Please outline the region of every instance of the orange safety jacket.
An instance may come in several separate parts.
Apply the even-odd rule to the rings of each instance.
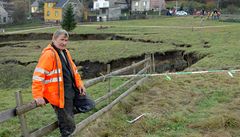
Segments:
[[[33,97],[34,99],[39,98],[46,98],[51,104],[59,107],[60,108],[64,108],[64,84],[63,79],[62,66],[60,58],[57,52],[53,47],[49,44],[42,52],[41,56],[35,69],[33,74],[32,87],[32,91]],[[66,50],[67,56],[70,62],[69,63],[71,67],[72,73],[74,75],[75,81],[75,85],[79,88],[84,86],[80,76],[77,71],[77,68],[72,60],[72,58],[68,50]]]

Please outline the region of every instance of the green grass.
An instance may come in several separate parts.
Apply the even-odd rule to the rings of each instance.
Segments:
[[[5,29],[5,32],[17,31],[21,30],[30,29],[41,28],[42,27],[42,23],[38,22],[32,22],[28,23],[15,25],[8,25],[4,27],[1,27]]]
[[[232,111],[240,107],[238,106],[239,98],[239,87],[239,74],[236,74],[234,78],[232,78],[226,75],[218,74],[212,74],[209,75],[174,76],[172,81],[168,81],[161,77],[153,78],[151,82],[147,82],[142,88],[135,92],[124,100],[123,105],[119,104],[114,110],[108,113],[100,119],[90,125],[87,129],[82,131],[79,135],[88,136],[102,136],[106,135],[111,136],[149,136],[170,137],[181,136],[185,137],[192,136],[202,137],[207,135],[212,136],[216,134],[218,136],[229,134],[234,137],[238,137],[240,134],[238,130],[240,124],[240,120],[238,116],[240,113],[239,111]],[[133,124],[126,123],[128,119],[133,119],[143,113],[148,114]],[[132,111],[126,113],[125,109],[129,109],[130,106]],[[131,104],[126,106],[124,108],[124,104]],[[97,128],[95,126],[102,124]]]
[[[113,27],[105,30],[97,30],[96,27],[79,27],[74,30],[75,32],[84,33],[84,31],[88,33],[118,33],[121,31],[120,35],[137,40],[140,39],[155,41],[161,41],[164,43],[148,43],[128,41],[106,40],[94,40],[70,41],[68,46],[72,55],[74,60],[79,61],[84,61],[86,60],[103,62],[105,63],[122,58],[127,58],[133,56],[139,56],[145,53],[154,53],[158,52],[163,53],[170,50],[184,50],[185,54],[193,52],[200,56],[207,56],[189,68],[191,70],[221,69],[230,68],[237,68],[240,66],[236,62],[240,61],[239,45],[238,47],[239,39],[238,37],[240,30],[239,24],[235,24],[212,21],[207,21],[203,24],[216,26],[227,25],[232,25],[218,28],[194,28],[192,32],[191,27],[186,29],[182,28],[178,29],[156,28],[128,27],[127,25],[135,26],[142,25],[175,25],[180,24],[180,26],[189,26],[189,22],[199,22],[200,18],[184,17],[178,17],[176,18],[164,18],[148,20],[137,20],[117,22],[107,22],[102,24],[109,25],[119,25],[119,27]],[[24,62],[38,61],[41,51],[47,44],[51,42],[50,40],[39,40],[35,41],[24,41],[20,43],[17,41],[11,41],[9,43],[13,43],[15,47],[5,46],[0,48],[1,55],[0,56],[0,62],[3,63],[9,60],[16,60]],[[10,71],[7,69],[15,65],[1,65],[1,70],[2,74],[0,76],[4,78],[1,83],[1,87],[25,87],[29,86],[32,72],[36,64],[34,63],[25,67],[18,65],[12,68],[14,70]],[[191,48],[183,47],[177,47],[172,44],[190,44]],[[204,42],[208,42],[209,48],[204,48]],[[18,76],[17,81],[11,73],[13,73]],[[16,47],[17,46],[25,45],[27,47]],[[50,28],[48,31],[53,32]],[[3,42],[2,44],[9,42]],[[28,83],[27,85],[23,83]]]
[[[126,100],[122,101],[120,105],[102,117],[81,133],[84,136],[145,136],[150,137],[161,136],[165,137],[170,136],[191,136],[200,137],[206,135],[212,136],[222,134],[222,130],[236,137],[240,135],[240,132],[235,128],[239,128],[238,124],[239,120],[235,115],[239,115],[238,106],[239,81],[237,73],[234,78],[230,78],[226,73],[221,75],[205,75],[183,76],[176,76],[172,77],[172,81],[168,81],[163,78],[155,78],[139,89]],[[164,43],[149,43],[128,41],[108,40],[99,40],[91,41],[89,40],[69,41],[69,49],[74,60],[79,61],[83,61],[87,60],[107,63],[113,60],[135,56],[139,56],[145,53],[154,53],[158,52],[162,53],[172,50],[184,50],[185,54],[193,52],[200,56],[206,56],[195,64],[191,66],[188,70],[230,69],[235,69],[239,68],[238,63],[240,59],[239,46],[240,25],[236,23],[217,22],[209,20],[204,22],[202,26],[220,26],[222,27],[195,28],[192,31],[192,26],[197,27],[201,27],[200,18],[186,17],[162,17],[157,19],[145,20],[117,21],[93,24],[93,25],[112,26],[106,29],[97,29],[99,26],[81,26],[76,28],[72,33],[113,33],[137,40],[141,39],[155,41],[161,41]],[[36,63],[32,63],[27,66],[3,63],[8,60],[17,60],[23,62],[37,61],[43,48],[51,41],[50,40],[24,41],[20,42],[15,40],[7,42],[0,42],[0,44],[9,43],[13,43],[13,47],[10,46],[0,47],[0,78],[0,92],[1,100],[0,111],[15,107],[14,92],[19,89],[23,90],[24,102],[28,102],[32,100],[31,91],[31,84],[32,74],[35,67]],[[46,108],[39,108],[27,114],[29,128],[35,129],[56,120],[55,115],[51,107],[47,106]],[[1,126],[7,128],[0,128],[0,136],[19,136],[20,134],[18,119],[14,118],[8,122],[4,122]],[[106,93],[107,89],[106,87],[107,83],[99,83],[98,85],[89,88],[88,91],[95,99]],[[133,125],[129,124],[125,121],[132,119],[145,112],[151,113]],[[125,81],[125,79],[117,79],[112,82],[114,88]],[[79,116],[75,119],[78,122],[93,112]],[[177,47],[172,44],[190,44],[192,47]],[[40,30],[35,32],[47,32],[52,33],[55,29]],[[48,136],[59,136],[58,130]],[[204,42],[208,42],[209,48],[204,48]],[[104,106],[108,102],[103,102],[98,109]],[[222,118],[222,123],[217,120]],[[179,27],[168,27],[170,26],[181,26]],[[23,45],[27,47],[18,47]],[[208,129],[208,132],[202,132]],[[228,113],[232,115],[225,115]]]
[[[118,34],[125,33],[130,33],[134,34],[139,33],[153,33],[161,31],[161,29],[167,30],[171,29],[170,27],[178,27],[177,29],[185,29],[183,28],[188,26],[191,30],[191,27],[200,27],[204,25],[205,26],[211,26],[232,25],[236,25],[235,23],[231,23],[214,21],[209,21],[207,20],[202,23],[201,22],[201,18],[199,17],[196,18],[192,16],[184,17],[167,17],[163,16],[158,18],[152,19],[151,18],[149,22],[149,19],[135,20],[118,21],[100,22],[96,22],[89,24],[82,24],[85,25],[89,25],[87,26],[79,26],[72,31],[72,33],[88,34],[95,33],[120,33]],[[49,28],[38,30],[33,30],[25,32],[23,33],[36,32],[44,32],[53,33],[59,27],[54,27],[56,28]],[[101,26],[106,26],[109,28],[103,29],[97,29]],[[177,28],[171,28],[175,29]],[[22,29],[25,30],[27,29]]]
[[[32,131],[39,128],[56,121],[56,117],[51,105],[47,105],[46,107],[38,108],[34,110],[27,113],[26,114],[28,128],[31,132]],[[0,136],[3,137],[16,136],[20,136],[20,127],[18,118],[17,117],[1,124],[1,127],[6,127],[0,129]],[[7,90],[0,90],[1,96],[3,96],[1,99],[1,107],[0,111],[6,110],[6,109],[15,107],[15,103],[14,92],[18,91],[16,89],[11,89]],[[93,86],[87,89],[88,94],[90,95],[92,99],[96,99],[102,96],[108,92],[108,82],[106,81]],[[75,119],[77,123],[87,117],[91,114],[104,106],[108,103],[110,103],[106,100],[99,104],[96,108],[96,109],[88,113],[84,114],[76,115]],[[22,92],[23,99],[25,104],[26,103],[32,101],[31,90],[30,88],[25,88]],[[111,78],[111,88],[113,89],[123,83],[126,79],[113,78],[112,80]],[[110,98],[110,100],[112,100],[117,97],[120,93],[122,93],[124,89],[122,89],[115,95]],[[57,130],[52,133],[48,136],[59,136],[59,134],[58,130]]]

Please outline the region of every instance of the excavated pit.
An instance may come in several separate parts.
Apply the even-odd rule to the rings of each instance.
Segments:
[[[138,39],[130,38],[122,36],[121,36],[116,35],[112,36],[111,40],[116,40],[129,41],[136,42],[151,43],[161,43],[159,44],[164,43],[162,40],[158,41],[148,40],[142,39]]]
[[[185,51],[181,50],[175,50],[171,51],[167,51],[163,53],[154,53],[155,61],[155,69],[157,73],[160,73],[168,71],[169,72],[181,71],[189,67],[193,64],[194,64],[204,57],[204,56],[199,57],[195,52],[189,53],[185,53]],[[145,54],[126,58],[122,58],[115,60],[110,61],[106,63],[98,62],[99,61],[94,62],[88,61],[90,60],[82,61],[78,61],[74,60],[75,64],[78,66],[79,70],[81,73],[82,78],[87,79],[97,77],[106,74],[107,70],[107,64],[111,64],[111,71],[117,70],[130,65],[134,62],[138,62],[144,59],[145,58]],[[9,64],[16,64],[24,66],[26,66],[32,63],[37,63],[37,61],[23,62],[15,60],[8,60],[0,63],[4,65]],[[125,73],[126,74],[130,74],[134,71],[130,71]],[[140,69],[136,69],[137,71]]]
[[[23,62],[16,60],[8,60],[1,62],[2,65],[11,64],[16,64],[24,66],[26,66],[32,63],[37,63],[37,61],[35,61]]]
[[[195,63],[204,57],[204,55],[199,57],[196,53],[192,52],[193,53],[187,53],[183,50],[173,50],[171,51],[167,51],[163,53],[154,53],[155,59],[156,68],[155,69],[157,73],[160,73],[168,71],[171,72],[177,71],[181,71]],[[87,79],[96,77],[106,73],[107,69],[107,64],[111,64],[111,70],[113,71],[130,65],[134,62],[138,62],[144,59],[145,54],[138,56],[134,56],[126,58],[122,58],[115,60],[110,61],[106,63],[96,61],[94,62],[88,60],[84,61],[74,61],[75,63],[80,69],[83,78]],[[16,43],[0,43],[0,47],[10,46],[11,47],[26,47],[24,41],[29,40],[47,40],[51,39],[52,35],[51,33],[30,33],[26,34],[18,34],[0,35],[0,41],[2,42],[15,40],[13,41],[21,41]],[[106,39],[113,40],[119,40],[136,42],[153,43],[163,43],[163,41],[156,41],[140,39],[135,39],[122,36],[119,36],[115,34],[71,34],[70,40],[108,40]],[[37,63],[37,61],[23,62],[16,60],[6,60],[0,63],[4,65],[9,64],[16,64],[24,66],[27,66],[32,63]],[[189,48],[193,45],[187,44],[181,44],[173,43],[171,44],[177,47],[185,47]],[[203,41],[203,44],[208,46],[209,42]],[[41,48],[39,45],[34,48]],[[127,74],[133,71],[125,73]]]
[[[157,73],[162,73],[167,71],[169,72],[182,71],[187,68],[194,64],[204,57],[204,56],[199,57],[196,53],[192,52],[193,53],[186,53],[185,55],[185,51],[181,50],[176,50],[172,51],[168,51],[163,53],[156,53],[154,54],[155,58],[155,69]],[[107,71],[107,64],[111,64],[111,69],[112,71],[128,66],[132,64],[132,62],[138,62],[144,59],[145,55],[140,55],[142,56],[137,56],[119,59],[117,60],[113,60],[107,63],[96,62],[86,61],[81,62],[75,61],[76,65],[80,67],[80,70],[82,73],[83,78],[87,78],[85,79],[96,77],[106,73]],[[131,70],[130,72],[126,72],[125,74],[129,74],[133,72]]]
[[[25,45],[23,45],[30,42],[19,42],[15,43],[17,42],[13,43],[9,42],[11,43],[0,43],[0,48],[5,47],[28,47]]]

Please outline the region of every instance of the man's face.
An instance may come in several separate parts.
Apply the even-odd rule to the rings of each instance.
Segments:
[[[67,48],[66,47],[68,42],[68,37],[63,34],[59,35],[58,37],[53,39],[54,45],[58,48],[62,50]]]

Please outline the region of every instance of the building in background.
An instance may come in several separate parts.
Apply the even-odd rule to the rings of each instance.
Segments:
[[[159,11],[160,9],[160,11],[166,9],[166,4],[165,0],[150,0],[150,6],[151,10]]]
[[[8,22],[8,13],[4,8],[1,3],[0,5],[0,24],[7,24]]]
[[[75,18],[77,22],[81,22],[80,21],[83,15],[82,14],[83,10],[82,12],[83,7],[82,2],[81,4],[79,0],[45,0],[44,5],[44,21],[47,22],[55,22],[57,23],[62,21],[63,20],[63,16],[65,11],[68,4],[71,4],[73,6],[73,10],[75,15]]]
[[[98,11],[97,20],[98,21],[117,20],[119,19],[121,15],[121,11],[128,8],[128,6],[125,0],[96,0],[95,2],[94,0],[93,9],[96,11]]]
[[[161,10],[160,11],[164,9],[166,9],[166,5],[165,0],[132,0],[132,4],[131,5],[132,11],[148,11],[150,10],[157,11]]]
[[[93,9],[98,11],[97,20],[98,21],[107,21],[108,19],[110,4],[109,6],[109,1],[103,0],[96,0],[98,1],[94,1],[93,8]]]
[[[31,5],[31,13],[38,13],[43,12],[43,7],[45,0],[35,0]],[[42,6],[42,10],[41,8]]]
[[[149,11],[151,9],[150,6],[150,0],[132,0],[132,11]]]
[[[11,23],[13,22],[12,15],[14,11],[13,9],[14,7],[14,3],[10,2],[12,3],[0,1],[0,24],[6,24]]]

